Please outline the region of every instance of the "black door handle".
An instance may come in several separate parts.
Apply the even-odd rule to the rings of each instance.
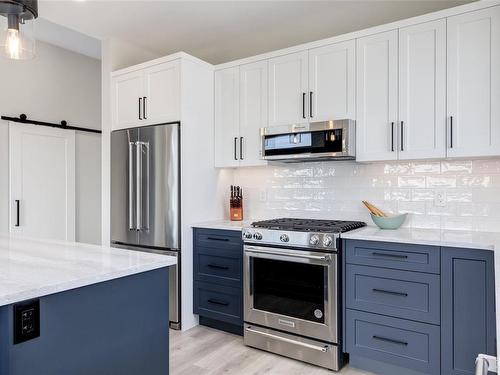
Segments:
[[[453,116],[450,116],[450,148],[453,148]]]
[[[302,95],[302,105],[303,103],[302,114],[304,119],[306,118],[305,109],[305,101],[306,95],[305,91]]]
[[[243,137],[240,137],[240,160],[243,160],[242,150],[243,146]]]
[[[16,206],[16,221],[15,226],[18,227],[20,226],[20,200],[15,200]]]
[[[215,269],[226,270],[230,269],[229,268],[228,266],[222,266],[214,264],[208,264],[207,267]]]
[[[391,152],[394,152],[395,151],[394,146],[394,124],[395,126],[394,122],[391,122]]]
[[[372,252],[372,253],[373,256],[386,257],[392,258],[405,259],[409,257],[407,255],[393,254],[386,253]]]
[[[384,341],[391,343],[407,346],[408,344],[408,343],[403,341],[387,338],[375,335],[374,334],[373,339]]]
[[[138,116],[139,120],[143,120],[142,116],[141,115],[142,99],[143,98],[140,98],[138,99],[139,103],[139,107]]]
[[[208,299],[207,302],[210,302],[208,303],[224,306],[228,306],[229,304],[228,302],[216,300],[214,299]]]
[[[146,105],[147,97],[143,97],[143,118],[146,119],[147,119],[147,110]]]
[[[309,100],[309,106],[310,118],[313,118],[313,113],[312,109],[313,105],[313,93],[314,92],[310,91]]]
[[[400,125],[401,127],[401,151],[404,151],[404,123],[402,120]]]
[[[237,137],[234,137],[234,160],[238,160],[237,153]]]
[[[408,295],[407,293],[394,291],[387,290],[374,288],[373,287],[372,291],[380,293],[388,294],[393,295],[402,296],[407,297]]]
[[[211,237],[207,237],[208,240],[220,241],[227,242],[230,240],[227,238],[223,238]]]

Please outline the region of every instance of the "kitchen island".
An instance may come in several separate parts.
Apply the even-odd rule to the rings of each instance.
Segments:
[[[168,267],[175,264],[175,257],[70,242],[37,240],[1,235],[0,240],[0,375],[37,374],[43,375],[76,374],[168,374],[169,363],[168,356]]]

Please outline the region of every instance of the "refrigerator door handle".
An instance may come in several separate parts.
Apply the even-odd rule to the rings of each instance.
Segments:
[[[142,188],[141,184],[142,178],[142,142],[137,141],[136,144],[136,230],[139,231],[142,229],[142,222],[141,218],[142,208]]]
[[[145,205],[146,205],[144,214],[145,220],[145,224],[144,229],[148,231],[149,231],[149,224],[150,226],[149,219],[150,193],[150,146],[149,142],[143,142],[144,147],[145,145],[146,153],[146,200]],[[142,191],[141,194],[142,196]]]
[[[128,212],[129,230],[135,230],[134,223],[133,207],[134,203],[133,198],[134,189],[133,172],[133,156],[134,142],[129,142],[128,157],[129,168],[128,179]]]

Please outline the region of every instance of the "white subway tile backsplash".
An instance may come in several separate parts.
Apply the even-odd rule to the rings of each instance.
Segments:
[[[360,200],[367,199],[388,213],[408,212],[409,216],[404,226],[418,228],[434,228],[500,231],[500,159],[487,159],[483,160],[394,162],[363,164],[352,162],[325,162],[301,164],[273,164],[266,167],[244,168],[234,170],[234,183],[243,187],[245,194],[245,216],[250,219],[270,218],[284,216],[353,220],[361,220],[371,223],[370,216]],[[436,191],[445,193],[445,207],[436,207]]]

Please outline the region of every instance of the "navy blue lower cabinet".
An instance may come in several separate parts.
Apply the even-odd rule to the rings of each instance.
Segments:
[[[240,231],[233,231],[195,228],[193,232],[193,240],[194,246],[193,253],[194,297],[193,312],[199,315],[200,324],[237,334],[243,335],[243,244]]]
[[[442,264],[441,268],[442,290],[442,321],[441,325],[442,357],[442,375],[457,375],[474,374],[474,361],[478,353],[496,355],[495,338],[495,305],[494,260],[492,251],[451,248],[442,248]]]
[[[439,326],[426,324],[348,309],[346,313],[346,348],[350,354],[373,359],[428,374],[440,374],[440,337]]]

